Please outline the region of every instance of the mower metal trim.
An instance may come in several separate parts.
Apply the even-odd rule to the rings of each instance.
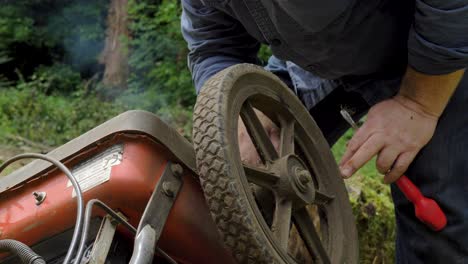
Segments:
[[[190,142],[175,130],[153,114],[149,112],[138,110],[131,110],[123,113],[109,120],[95,128],[61,146],[48,153],[47,156],[62,161],[68,160],[82,151],[102,140],[118,133],[133,134],[141,134],[146,135],[167,148],[173,155],[176,159],[193,172],[196,172],[195,154],[193,147]],[[0,193],[12,188],[48,170],[52,170],[52,166],[47,162],[43,161],[34,161],[17,170],[0,180]]]
[[[164,171],[156,186],[152,195],[146,207],[139,224],[135,238],[134,248],[132,257],[129,263],[132,264],[149,264],[153,262],[154,250],[163,230],[170,212],[179,192],[182,187],[183,181],[182,177],[183,169],[179,164],[168,162]]]

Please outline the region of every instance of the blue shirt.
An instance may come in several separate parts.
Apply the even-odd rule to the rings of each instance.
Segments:
[[[358,89],[370,103],[379,100],[383,94],[394,92],[408,64],[418,71],[429,74],[443,74],[464,68],[468,65],[468,0],[333,0],[321,1],[299,0],[182,0],[183,11],[182,18],[182,32],[190,50],[188,61],[197,92],[208,78],[225,68],[238,63],[258,63],[257,54],[261,42],[269,45],[274,55],[270,60],[267,69],[276,73],[292,86],[298,94],[311,94],[306,105],[311,106],[340,84],[352,89]]]

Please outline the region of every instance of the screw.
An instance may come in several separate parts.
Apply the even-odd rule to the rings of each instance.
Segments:
[[[42,204],[46,197],[46,192],[33,192],[33,195],[36,201],[36,205],[38,205]]]
[[[359,128],[358,126],[353,119],[348,111],[344,109],[343,108],[340,112],[340,113],[345,120],[354,130],[358,130]]]
[[[312,180],[311,175],[307,170],[303,170],[299,172],[298,176],[301,183],[305,185],[307,184]]]
[[[170,167],[174,175],[174,176],[179,177],[182,175],[183,171],[183,170],[182,166],[176,163],[171,164],[171,167]]]
[[[174,192],[175,194],[174,190],[173,185],[171,182],[167,182],[167,181],[162,183],[162,187],[163,193],[167,196],[173,198],[174,196]]]

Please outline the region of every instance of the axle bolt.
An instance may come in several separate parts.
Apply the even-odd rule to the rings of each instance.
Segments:
[[[46,198],[46,192],[33,192],[33,195],[35,199],[36,203],[36,205],[39,205],[43,203],[43,202]]]
[[[172,163],[170,168],[172,171],[174,175],[174,176],[179,177],[183,174],[183,168],[180,164],[174,163]]]
[[[311,175],[307,170],[303,170],[298,173],[298,175],[299,179],[302,184],[306,185],[310,182],[312,181]]]
[[[172,183],[167,181],[162,183],[162,190],[165,195],[171,198],[173,198],[175,196],[174,187]]]

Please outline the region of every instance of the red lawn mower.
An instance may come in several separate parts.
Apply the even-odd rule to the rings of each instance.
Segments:
[[[256,66],[243,64],[226,69],[207,81],[198,98],[194,113],[193,143],[191,143],[151,113],[140,111],[125,112],[47,154],[22,154],[7,161],[0,170],[14,161],[25,158],[39,159],[0,179],[0,249],[4,252],[0,257],[0,263],[219,263],[358,263],[358,246],[356,229],[346,190],[327,142],[305,108],[297,98],[277,77]],[[238,118],[241,117],[263,163],[257,166],[243,164],[240,158],[237,135]],[[281,136],[279,151],[274,148],[253,109],[261,111],[279,127]]]

